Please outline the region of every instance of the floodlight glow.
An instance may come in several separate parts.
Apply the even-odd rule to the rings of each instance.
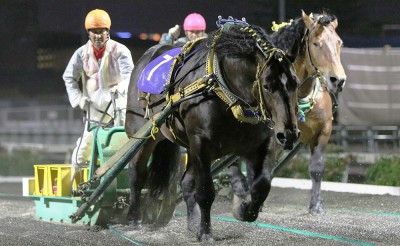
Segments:
[[[115,33],[117,37],[122,38],[131,38],[132,36],[133,35],[129,32],[117,32]]]

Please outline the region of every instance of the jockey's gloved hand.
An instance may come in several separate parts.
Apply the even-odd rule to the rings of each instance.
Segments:
[[[113,86],[115,87],[110,88],[110,92],[113,93],[117,93],[118,91],[117,86]]]
[[[179,37],[180,33],[180,29],[179,25],[175,25],[175,26],[169,29],[168,34],[170,36],[174,39],[177,39]]]
[[[110,87],[110,92],[112,100],[113,100],[117,99],[120,93],[121,93],[119,88],[117,87],[119,86],[115,86],[111,88]]]
[[[90,99],[88,97],[84,96],[82,96],[81,100],[80,98],[79,106],[83,111],[87,111],[90,103]]]

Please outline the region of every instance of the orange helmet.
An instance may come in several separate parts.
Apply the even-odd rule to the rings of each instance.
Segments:
[[[87,15],[85,21],[85,27],[88,32],[89,29],[100,28],[105,28],[110,29],[111,24],[111,20],[107,12],[103,10],[97,9],[90,11]]]

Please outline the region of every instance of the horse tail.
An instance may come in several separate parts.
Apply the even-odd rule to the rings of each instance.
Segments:
[[[181,177],[176,177],[180,166],[181,154],[180,147],[173,143],[168,140],[163,140],[157,144],[153,152],[149,165],[148,171],[148,175],[149,193],[152,198],[157,198],[163,194],[167,194],[170,190],[171,184],[176,184],[175,179]],[[172,188],[176,189],[176,187],[172,186]]]

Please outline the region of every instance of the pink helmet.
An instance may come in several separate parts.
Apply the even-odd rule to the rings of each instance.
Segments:
[[[206,28],[206,24],[205,20],[202,15],[201,15],[197,13],[191,13],[185,18],[184,23],[184,30],[200,30],[204,31]]]

